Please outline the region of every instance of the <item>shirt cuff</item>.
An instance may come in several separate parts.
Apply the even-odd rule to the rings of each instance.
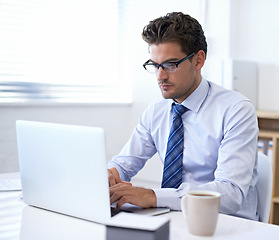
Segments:
[[[121,180],[123,180],[129,182],[130,180],[124,173],[122,169],[119,165],[115,164],[111,161],[107,164],[107,168],[109,169],[114,167],[115,168],[116,168],[119,174]]]
[[[172,210],[181,210],[181,199],[177,191],[177,189],[167,188],[155,188],[151,189],[153,190],[157,198],[157,207],[166,207],[171,209]]]

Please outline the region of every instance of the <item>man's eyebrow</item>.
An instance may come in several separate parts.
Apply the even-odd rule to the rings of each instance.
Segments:
[[[169,59],[168,59],[162,63],[169,62],[176,62],[180,60],[177,58],[171,58]]]
[[[177,58],[171,58],[169,59],[168,59],[162,62],[161,64],[169,62],[176,62],[180,60]],[[157,63],[151,59],[149,59],[149,61],[155,64],[160,64],[158,63]]]

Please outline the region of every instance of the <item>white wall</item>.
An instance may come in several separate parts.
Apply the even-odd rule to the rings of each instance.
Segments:
[[[259,66],[259,90],[258,95],[259,109],[264,110],[279,111],[279,96],[278,92],[279,88],[279,47],[278,43],[279,37],[279,14],[278,16],[279,2],[276,0],[243,0],[245,1],[238,0],[236,1],[232,1],[232,9],[233,9],[231,18],[232,24],[231,39],[232,37],[231,48],[231,54],[234,59],[241,60],[245,60],[257,62]]]
[[[277,43],[279,38],[278,24],[279,16],[276,11],[279,7],[279,3],[275,0],[212,0],[208,1],[202,0],[177,0],[171,1],[163,0],[159,1],[139,0],[133,12],[134,20],[131,25],[133,27],[132,42],[127,46],[130,50],[129,61],[133,61],[134,67],[132,77],[134,102],[130,105],[69,105],[47,106],[6,106],[0,105],[0,172],[18,171],[15,129],[15,120],[22,119],[93,126],[102,126],[106,132],[108,159],[119,152],[128,139],[143,109],[152,101],[160,97],[160,92],[156,83],[155,76],[150,75],[143,70],[142,64],[149,58],[145,42],[141,40],[141,31],[143,27],[150,20],[171,11],[181,11],[189,14],[201,21],[208,39],[209,49],[208,61],[205,66],[205,74],[212,77],[212,81],[218,82],[220,67],[216,67],[222,59],[230,57],[239,60],[255,61],[259,63],[259,105],[260,109],[279,111],[279,97],[277,93],[279,88],[279,47]],[[139,174],[138,179],[146,178],[152,181],[159,181],[161,172],[161,165],[156,157],[148,164],[148,168]],[[197,4],[189,5],[194,2],[201,4],[203,8],[199,9]],[[153,8],[157,8],[159,12],[155,14]],[[142,6],[144,10],[139,10]]]
[[[222,60],[231,60],[248,61],[257,63],[258,67],[258,104],[257,108],[260,110],[279,111],[279,94],[277,93],[279,88],[279,47],[278,43],[279,37],[279,28],[278,24],[279,18],[278,14],[279,2],[274,0],[206,0],[206,16],[203,24],[208,41],[208,60],[204,68],[204,75],[209,79],[217,83],[222,84]]]

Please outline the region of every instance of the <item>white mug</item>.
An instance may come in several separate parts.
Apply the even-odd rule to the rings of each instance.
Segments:
[[[184,216],[188,225],[188,229],[190,234],[204,236],[210,236],[214,234],[218,219],[220,208],[220,193],[212,191],[200,190],[196,190],[194,191],[190,191],[185,194],[182,198],[181,203],[181,208]]]

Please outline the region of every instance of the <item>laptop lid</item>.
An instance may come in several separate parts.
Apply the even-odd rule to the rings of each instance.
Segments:
[[[104,130],[100,128],[49,123],[27,121],[17,120],[16,125],[19,162],[22,185],[22,193],[24,202],[30,205],[76,217],[97,222],[104,223],[108,221],[111,217],[110,208],[108,179],[106,165],[105,142]]]

